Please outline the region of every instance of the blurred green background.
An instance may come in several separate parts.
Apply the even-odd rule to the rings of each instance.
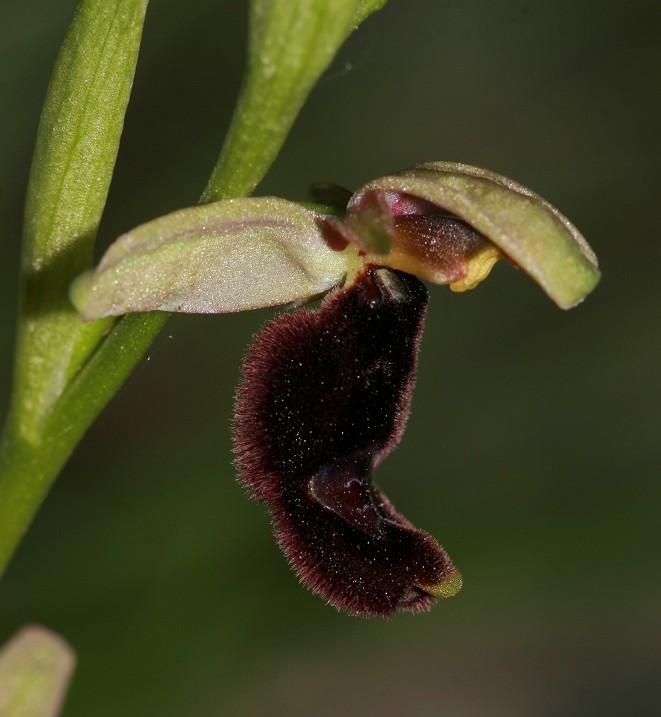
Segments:
[[[600,257],[604,278],[594,295],[571,313],[560,312],[528,278],[502,264],[476,292],[458,296],[434,286],[409,426],[401,444],[376,476],[402,513],[440,539],[465,576],[463,591],[428,614],[369,621],[343,616],[300,587],[274,544],[262,506],[248,502],[234,480],[229,431],[240,360],[251,336],[272,312],[212,317],[173,317],[127,385],[98,420],[58,480],[0,587],[0,642],[25,622],[40,622],[62,633],[78,651],[80,663],[64,714],[69,717],[219,715],[289,717],[317,715],[570,717],[661,714],[661,572],[660,568],[661,298],[658,205],[660,4],[653,2],[614,3],[463,0],[392,0],[350,40],[317,87],[260,192],[302,200],[311,181],[333,181],[349,187],[420,161],[446,159],[486,166],[531,187],[557,205],[584,233]],[[246,6],[237,0],[152,0],[122,146],[100,236],[100,250],[122,231],[162,213],[195,203],[212,168],[238,91],[245,45]],[[75,0],[3,0],[0,4],[0,209],[0,408],[8,399],[22,205],[39,112],[52,64],[74,8]]]

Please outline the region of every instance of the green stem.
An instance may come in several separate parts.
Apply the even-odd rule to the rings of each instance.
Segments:
[[[67,387],[54,406],[37,439],[27,439],[15,421],[10,420],[0,448],[0,536],[0,575],[2,573],[43,499],[74,448],[98,414],[122,385],[166,321],[168,314],[153,313],[148,315],[131,315],[122,319]]]
[[[113,172],[138,56],[147,0],[81,0],[58,57],[48,89],[37,136],[26,201],[23,242],[21,288],[11,409],[0,445],[0,565],[4,566],[59,470],[89,424],[75,416],[58,413],[56,405],[100,343],[109,324],[108,320],[83,325],[68,301],[68,287],[75,276],[91,265],[93,246]],[[68,428],[68,433],[55,440],[52,432],[54,421]]]
[[[234,116],[218,161],[202,197],[202,202],[251,194],[273,162],[311,89],[336,54],[338,48],[349,34],[363,3],[351,0],[253,0],[251,4],[251,28],[247,62],[247,72]]]
[[[36,508],[40,503],[43,495],[50,485],[48,475],[52,464],[48,455],[41,445],[28,442],[18,433],[6,428],[0,446],[0,474],[2,478],[0,485],[0,524],[3,528],[0,532],[0,571],[3,571],[26,529]],[[24,476],[30,476],[30,481],[26,480]]]
[[[104,323],[83,325],[67,300],[68,287],[74,277],[92,265],[92,251],[111,180],[136,66],[147,0],[82,0],[58,57],[49,86],[39,127],[26,200],[22,260],[22,289],[18,330],[13,412],[25,437],[36,441],[42,423],[72,376],[95,348],[105,329]]]
[[[57,62],[42,116],[26,205],[21,315],[19,319],[13,403],[0,446],[0,575],[56,477],[89,425],[121,386],[168,318],[166,314],[130,315],[121,319],[112,329],[106,320],[83,325],[67,301],[68,287],[75,275],[89,267],[93,243],[111,178],[136,61],[146,0],[82,0]],[[309,92],[353,27],[385,3],[381,0],[251,0],[250,59],[244,87],[224,148],[201,201],[249,194],[261,180],[283,144],[295,118]]]

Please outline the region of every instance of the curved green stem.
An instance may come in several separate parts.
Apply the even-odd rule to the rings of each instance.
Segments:
[[[311,89],[336,54],[338,48],[350,33],[359,10],[366,3],[350,0],[253,0],[251,4],[250,33],[246,74],[236,110],[220,156],[201,199],[203,203],[251,194],[273,162]]]
[[[0,450],[0,575],[4,569],[47,492],[73,450],[95,418],[122,385],[166,321],[168,314],[153,313],[148,315],[133,315],[123,318],[104,340],[101,346],[81,369],[59,397],[37,436],[28,438],[21,432],[19,424],[10,417]]]
[[[40,125],[26,207],[22,288],[12,405],[0,446],[0,574],[6,565],[61,468],[88,427],[125,380],[168,318],[166,314],[140,314],[123,317],[113,328],[107,320],[83,324],[68,303],[68,287],[75,276],[90,266],[93,244],[110,183],[136,63],[147,0],[82,0],[56,63]],[[381,0],[251,0],[250,57],[243,90],[226,143],[202,199],[206,202],[250,193],[261,180],[283,144],[293,122],[312,87],[352,29],[386,2]]]
[[[5,565],[53,480],[88,425],[75,416],[63,414],[55,408],[73,379],[96,350],[110,322],[82,323],[68,301],[68,287],[73,278],[91,265],[93,245],[112,176],[137,61],[147,0],[83,0],[79,6],[56,61],[41,117],[26,200],[22,262],[21,288],[12,401],[0,448],[0,567]],[[72,427],[65,439],[54,440],[52,433],[53,422]]]

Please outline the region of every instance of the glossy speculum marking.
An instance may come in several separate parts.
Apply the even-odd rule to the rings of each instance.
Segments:
[[[336,607],[358,615],[388,615],[399,608],[416,612],[427,609],[433,601],[432,593],[451,578],[457,586],[458,574],[443,549],[428,534],[416,529],[400,515],[372,481],[372,471],[399,441],[408,413],[428,295],[423,283],[406,273],[372,267],[359,274],[350,286],[331,293],[317,310],[303,310],[279,316],[259,333],[245,360],[243,380],[238,392],[235,428],[235,447],[240,478],[253,497],[267,503],[279,544],[304,583]]]

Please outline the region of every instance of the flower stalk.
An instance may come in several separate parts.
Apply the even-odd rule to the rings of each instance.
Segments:
[[[69,286],[74,277],[91,267],[94,241],[107,196],[136,65],[147,0],[82,0],[57,60],[42,114],[26,203],[20,310],[11,407],[0,443],[0,575],[53,482],[87,428],[120,387],[167,320],[167,313],[161,312],[83,323],[68,301]],[[206,202],[250,192],[259,183],[279,151],[306,96],[352,29],[383,4],[385,0],[304,0],[299,22],[288,22],[289,0],[252,0],[250,29],[250,62],[228,139],[202,199]],[[263,71],[269,50],[280,48],[269,60],[270,81]]]

